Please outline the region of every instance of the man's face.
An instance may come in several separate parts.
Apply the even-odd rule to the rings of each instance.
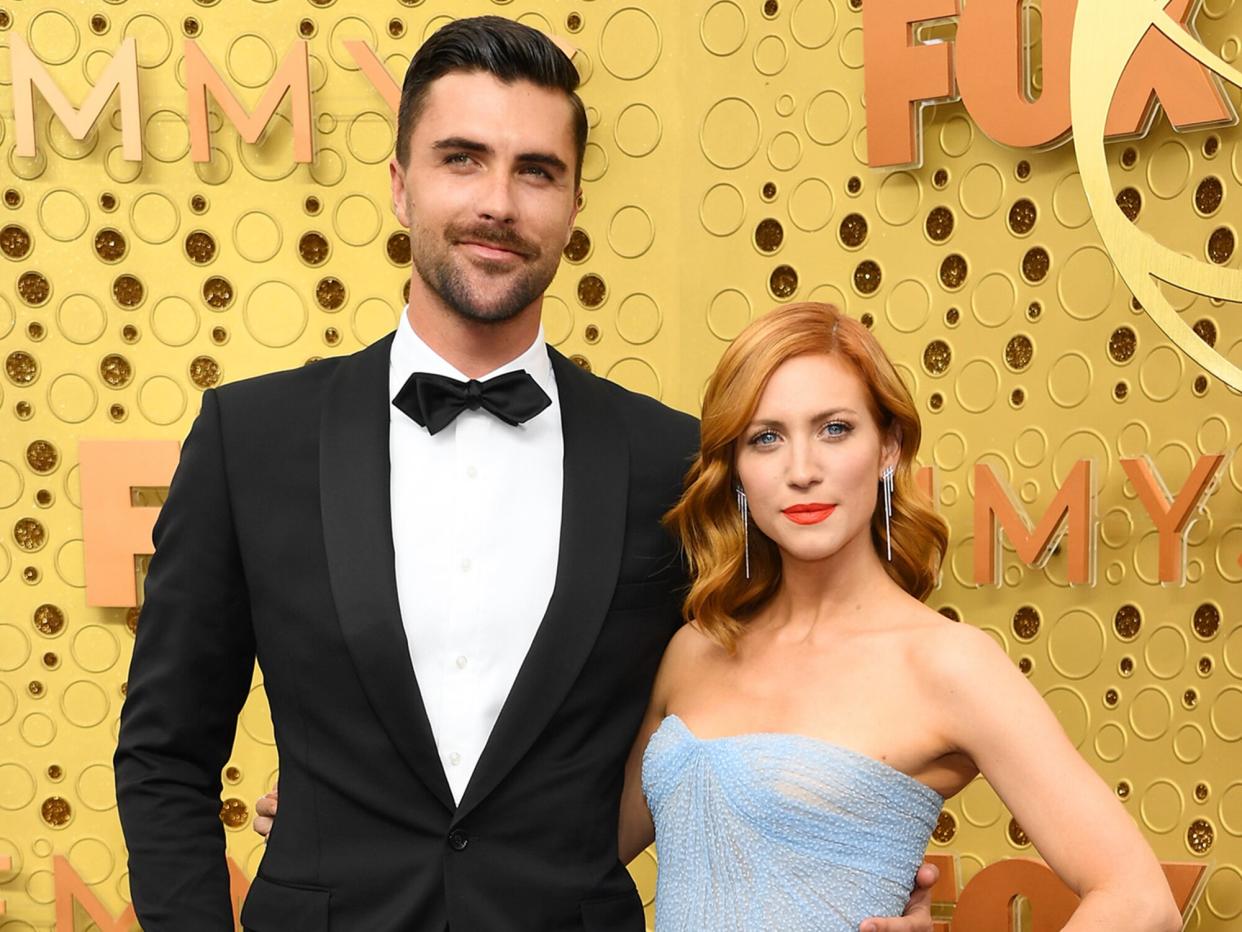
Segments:
[[[538,301],[553,278],[576,216],[575,151],[571,104],[563,92],[520,81],[507,85],[485,72],[447,73],[430,86],[423,111],[412,130],[407,166],[390,163],[394,212],[410,232],[413,267],[411,302],[417,302],[419,287],[462,317],[479,322],[504,322]]]

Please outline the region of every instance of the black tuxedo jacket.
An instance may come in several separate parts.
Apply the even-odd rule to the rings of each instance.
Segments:
[[[675,502],[699,437],[694,419],[591,375],[551,350],[565,435],[563,513],[555,588],[544,618],[459,806],[452,801],[411,664],[397,599],[389,497],[389,337],[356,354],[207,391],[158,521],[115,760],[119,808],[129,853],[132,896],[145,932],[222,932],[232,925],[220,811],[221,778],[257,656],[271,708],[280,765],[280,813],[244,907],[242,925],[257,932],[374,932],[416,930],[483,932],[644,929],[641,904],[617,849],[617,816],[625,759],[641,718],[661,652],[678,625],[685,574],[660,517]]]

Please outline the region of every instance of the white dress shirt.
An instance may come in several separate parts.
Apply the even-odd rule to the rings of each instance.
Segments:
[[[391,504],[398,598],[414,670],[450,790],[459,802],[539,627],[553,591],[558,559],[562,503],[563,441],[558,394],[542,328],[531,346],[518,357],[480,379],[524,368],[551,399],[551,405],[521,426],[509,426],[485,410],[466,410],[434,436],[395,407],[390,406]],[[414,371],[467,379],[416,336],[404,311],[391,348],[389,388],[393,399]]]

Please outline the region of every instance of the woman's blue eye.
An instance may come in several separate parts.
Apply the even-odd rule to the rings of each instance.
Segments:
[[[823,429],[828,435],[836,437],[843,436],[849,432],[852,428],[848,423],[839,421],[834,421],[826,424]]]
[[[770,445],[778,439],[775,431],[769,430],[764,430],[753,436],[749,442],[753,445],[758,446],[763,446]]]

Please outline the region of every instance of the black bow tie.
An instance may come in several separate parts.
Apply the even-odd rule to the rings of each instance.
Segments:
[[[483,408],[507,424],[518,425],[534,417],[551,404],[550,398],[524,369],[499,375],[482,382],[472,379],[465,382],[445,376],[422,372],[412,374],[391,403],[433,435],[449,425],[463,410]]]

